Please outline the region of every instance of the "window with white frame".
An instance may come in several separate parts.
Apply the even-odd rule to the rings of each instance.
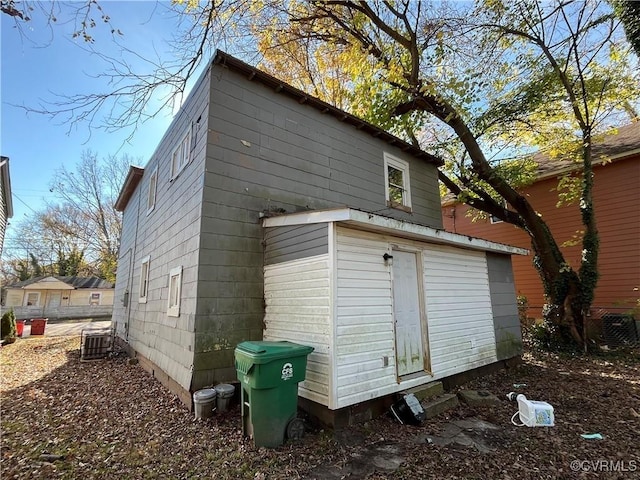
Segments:
[[[385,153],[384,157],[386,200],[389,207],[411,210],[410,180],[409,177],[409,163],[401,159]]]
[[[25,303],[26,306],[39,306],[40,294],[40,292],[28,292],[26,296]]]
[[[148,194],[147,213],[150,213],[154,209],[156,200],[157,183],[158,175],[158,170],[157,165],[151,174],[148,187]]]
[[[149,278],[150,257],[148,256],[142,260],[140,274],[139,303],[146,303],[147,301]]]
[[[92,306],[96,306],[101,304],[101,299],[102,293],[100,292],[91,292],[90,295],[89,300],[89,304]]]
[[[197,120],[191,124],[191,150],[194,150],[196,145],[198,141],[198,137],[201,124],[201,116],[199,116]]]
[[[182,266],[171,269],[169,276],[168,310],[167,315],[177,317],[180,315],[181,290]]]
[[[490,215],[490,223],[493,224],[503,223],[503,220],[493,215]],[[503,208],[506,208],[507,205],[506,200],[502,199],[501,199],[499,203],[501,204]]]
[[[180,143],[172,153],[171,168],[171,178],[174,179],[189,162],[191,150],[191,130],[189,130],[182,139]]]

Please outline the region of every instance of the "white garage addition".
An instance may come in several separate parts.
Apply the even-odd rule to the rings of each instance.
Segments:
[[[458,235],[357,210],[347,208],[291,214],[262,219],[265,230],[265,339],[291,341],[315,347],[309,358],[306,381],[301,384],[300,395],[334,410],[401,391],[494,362],[499,360],[489,272],[494,256],[502,261],[512,254],[526,254],[525,250]]]

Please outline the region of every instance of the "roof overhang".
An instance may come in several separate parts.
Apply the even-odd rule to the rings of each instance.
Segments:
[[[546,179],[559,177],[576,172],[581,173],[583,169],[581,161],[577,163],[543,173],[537,176],[535,182],[538,182]],[[607,165],[611,163],[626,159],[640,154],[640,148],[619,153],[606,157],[601,156],[591,162],[593,168]]]
[[[145,170],[141,167],[131,166],[123,186],[113,207],[118,211],[123,212],[127,205],[137,186],[142,178]]]
[[[308,211],[263,218],[262,223],[264,228],[324,223],[335,223],[359,229],[420,241],[476,250],[505,254],[528,255],[528,250],[495,242],[449,232],[367,212],[348,208],[340,208],[338,209]]]
[[[561,177],[576,172],[582,172],[582,165],[577,163],[575,164],[566,166],[539,174],[535,179],[534,182],[535,183],[545,180]],[[592,166],[593,168],[605,166],[612,163],[632,157],[640,155],[640,149],[636,149],[616,154],[609,157],[597,159],[593,161]],[[441,207],[446,207],[463,203],[459,201],[455,195],[447,193],[441,201]]]
[[[7,219],[12,217],[13,213],[11,185],[9,167],[9,158],[2,156],[0,159],[0,173],[2,180],[3,189],[2,193],[5,197],[6,215]]]
[[[437,166],[444,166],[444,161],[438,157],[434,156],[372,124],[302,91],[228,54],[221,50],[217,50],[213,60],[213,65],[221,65],[241,74],[251,81],[257,81],[272,89],[277,93],[286,95],[294,99],[301,104],[306,104],[315,108],[323,113],[331,115],[337,119],[384,141],[415,157]]]
[[[75,287],[57,279],[53,277],[46,277],[38,281],[30,284],[23,287],[22,288],[26,290],[74,290]]]

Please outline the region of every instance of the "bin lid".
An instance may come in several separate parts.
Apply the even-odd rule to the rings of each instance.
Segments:
[[[235,354],[240,353],[252,359],[254,364],[261,364],[268,363],[274,360],[285,358],[296,357],[310,354],[315,348],[287,341],[246,341],[237,345]]]
[[[226,384],[222,383],[215,386],[214,388],[218,396],[226,398],[227,396],[231,396],[233,395],[235,391],[235,387],[234,386],[230,384]]]
[[[194,392],[193,395],[194,402],[198,403],[202,403],[215,398],[217,394],[215,389],[210,388],[204,389]]]

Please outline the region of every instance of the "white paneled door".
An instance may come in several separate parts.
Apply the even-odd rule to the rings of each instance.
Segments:
[[[424,357],[422,328],[419,291],[419,280],[416,253],[393,250],[393,308],[395,324],[396,340],[397,372],[399,377],[424,370]]]
[[[49,292],[48,303],[48,307],[51,308],[57,308],[60,306],[61,302],[61,292]]]

